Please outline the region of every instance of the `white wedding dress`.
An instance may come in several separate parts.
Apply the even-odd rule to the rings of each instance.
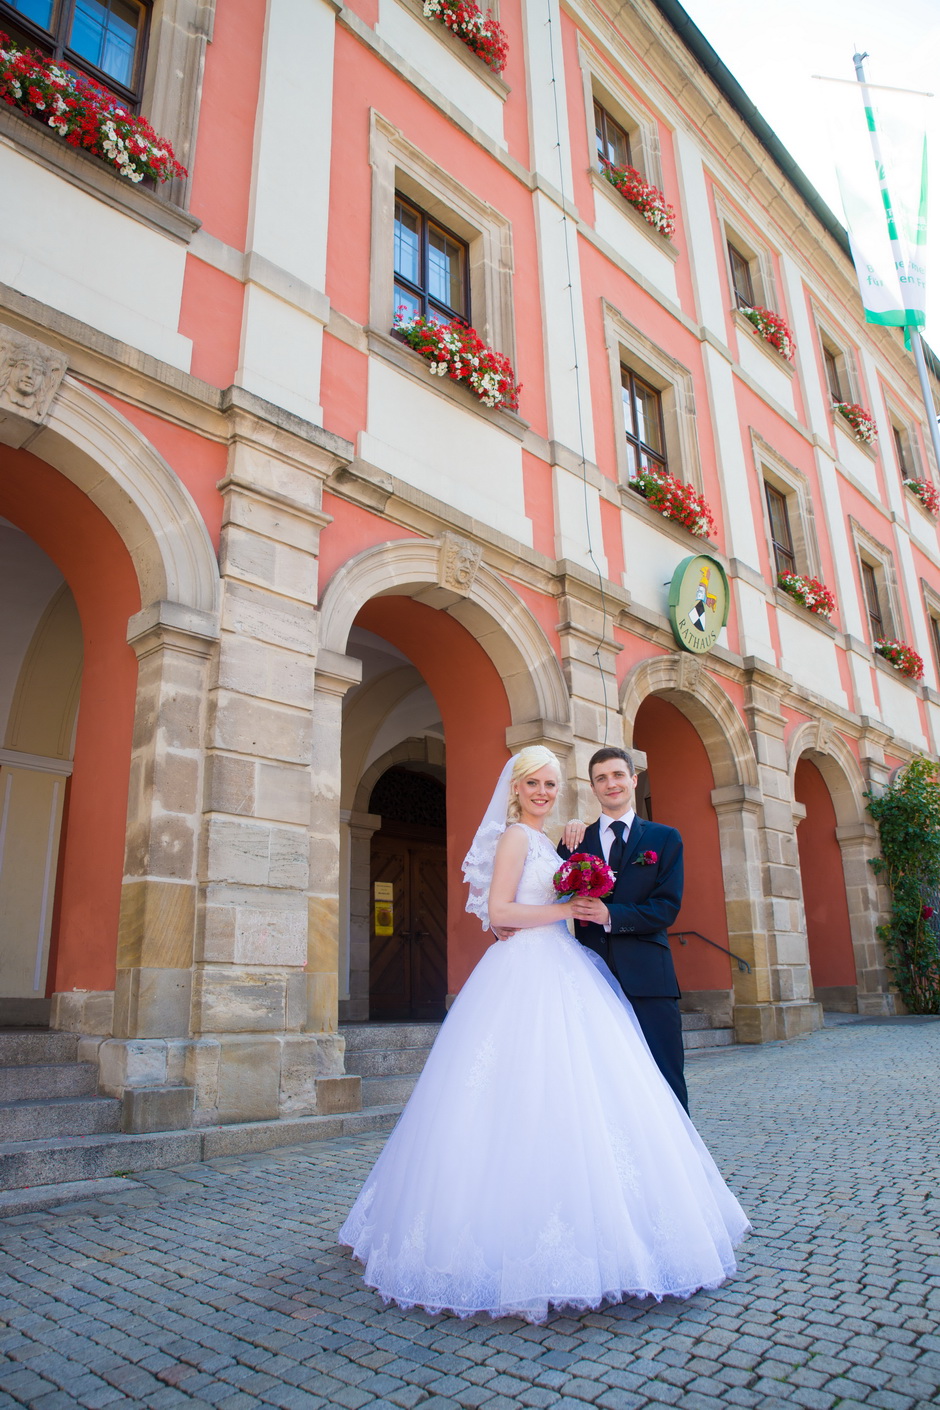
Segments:
[[[551,1307],[586,1309],[630,1296],[682,1297],[719,1284],[736,1270],[733,1248],[750,1229],[744,1213],[651,1057],[630,1006],[606,969],[558,921],[491,944],[450,1009],[417,1086],[338,1235],[365,1266],[364,1280],[387,1301],[465,1316],[480,1312],[543,1321]],[[560,858],[543,834],[526,827],[530,847],[515,900],[541,906],[557,899],[551,883]]]

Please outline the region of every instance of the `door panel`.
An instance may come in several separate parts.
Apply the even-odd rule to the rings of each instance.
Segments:
[[[430,1021],[444,1018],[447,983],[447,927],[446,846],[375,834],[372,843],[372,898],[376,882],[393,884],[393,934],[389,936],[375,934],[375,909],[373,900],[370,953],[370,1019],[402,1020],[415,1019]]]

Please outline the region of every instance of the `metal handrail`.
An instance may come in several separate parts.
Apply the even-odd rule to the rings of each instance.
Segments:
[[[737,962],[739,971],[749,973],[751,972],[751,967],[747,961],[730,950],[696,931],[692,930],[681,932],[669,932],[669,938],[678,938],[682,946],[687,944],[686,936],[691,934],[705,943],[721,951]]]

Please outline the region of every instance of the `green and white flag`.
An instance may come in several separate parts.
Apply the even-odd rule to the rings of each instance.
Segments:
[[[867,322],[885,325],[922,327],[925,321],[927,198],[927,145],[922,104],[894,93],[875,110],[870,91],[859,84],[860,94],[852,95],[859,108],[859,98],[867,93],[863,116],[857,109],[851,129],[841,124],[840,156],[837,171],[851,247]]]

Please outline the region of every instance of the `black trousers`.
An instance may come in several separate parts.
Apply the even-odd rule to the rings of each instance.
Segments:
[[[688,1113],[688,1097],[684,1074],[684,1051],[682,1037],[681,1017],[677,999],[666,997],[647,997],[628,995],[652,1055],[658,1067],[684,1108]]]

